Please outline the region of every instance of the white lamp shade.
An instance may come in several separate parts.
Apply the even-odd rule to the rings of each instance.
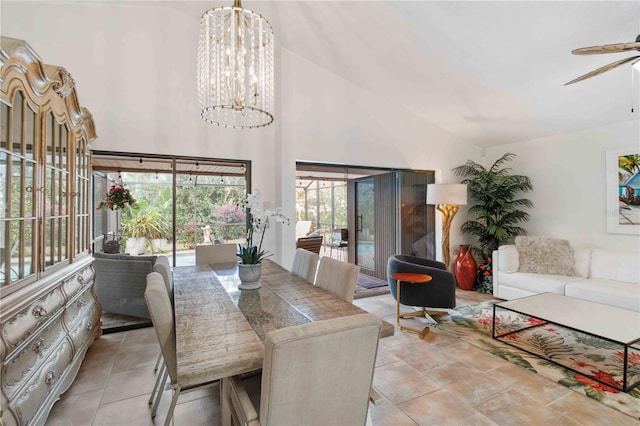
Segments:
[[[428,184],[427,191],[426,204],[467,205],[467,184]]]

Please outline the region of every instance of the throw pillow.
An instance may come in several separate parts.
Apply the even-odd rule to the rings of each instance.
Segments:
[[[519,236],[515,238],[515,243],[519,258],[519,272],[536,273],[550,275],[556,275],[575,276],[574,265],[574,255],[573,250],[567,240],[544,237],[525,237]]]

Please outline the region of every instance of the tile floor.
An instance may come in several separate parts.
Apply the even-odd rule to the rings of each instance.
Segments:
[[[525,425],[639,425],[636,420],[533,373],[527,371],[451,336],[434,329],[423,342],[414,334],[396,330],[396,335],[381,340],[373,383],[384,399],[377,405],[370,405],[373,425],[468,425],[475,424]],[[153,329],[148,328],[101,336],[90,349],[73,385],[55,405],[47,421],[46,425],[145,425],[162,424],[171,396],[166,391],[157,418],[152,420],[147,402],[155,380],[153,369],[159,351]],[[211,425],[220,424],[218,386],[182,395],[175,410],[174,424],[178,426]],[[395,324],[395,301],[389,294],[356,300],[355,304]],[[492,297],[474,292],[458,291],[458,306],[488,300]]]

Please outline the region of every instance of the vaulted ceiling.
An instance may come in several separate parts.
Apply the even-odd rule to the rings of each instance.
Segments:
[[[582,74],[631,54],[576,56],[570,50],[581,47],[634,41],[640,30],[640,1],[630,1],[344,1],[243,1],[244,7],[260,13],[271,21],[279,45],[388,100],[407,109],[453,134],[482,146],[492,146],[630,120],[638,120],[638,101],[640,89],[640,72],[632,79],[632,66],[628,64],[610,72],[570,86],[563,84]],[[194,2],[159,2],[198,17],[206,10],[227,3],[218,1]]]
[[[632,120],[639,120],[640,73],[629,64],[588,80],[568,86],[563,85],[575,77],[633,53],[583,56],[572,55],[571,50],[581,47],[634,41],[640,30],[640,0],[626,1],[272,1],[244,0],[242,5],[265,16],[274,26],[277,47],[282,47],[387,100],[390,105],[403,107],[454,135],[479,145],[488,147]],[[130,1],[110,0],[106,2],[149,7],[163,7],[194,17],[194,26],[203,12],[214,7],[231,4],[233,0],[187,1]]]

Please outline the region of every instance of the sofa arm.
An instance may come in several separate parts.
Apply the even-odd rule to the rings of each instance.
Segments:
[[[519,256],[515,245],[503,245],[498,248],[498,250],[494,250],[492,254],[492,272],[493,278],[492,282],[493,288],[493,295],[497,298],[504,298],[501,294],[501,284],[499,278],[499,272],[508,273],[513,273],[518,271],[519,265]]]

